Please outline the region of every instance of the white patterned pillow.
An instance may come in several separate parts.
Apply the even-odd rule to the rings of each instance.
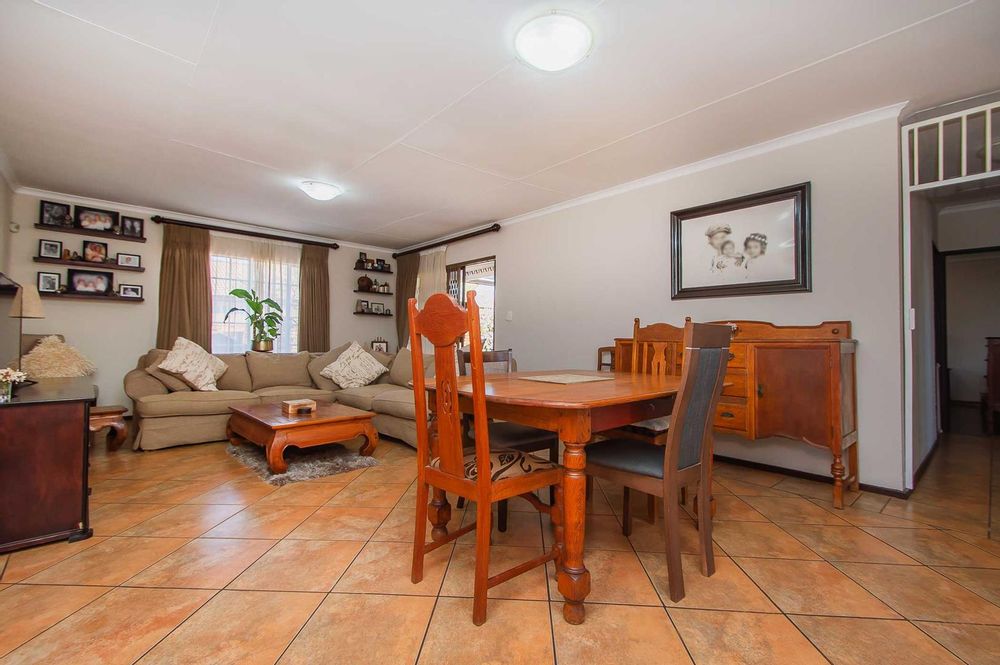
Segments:
[[[320,375],[331,380],[343,388],[354,388],[368,385],[389,370],[364,349],[356,342],[352,342],[350,347],[345,351],[333,362],[328,365],[321,371]]]
[[[178,337],[173,347],[158,368],[177,376],[195,390],[202,391],[217,391],[216,382],[225,372],[228,368],[225,362],[209,353],[195,343],[183,337]]]

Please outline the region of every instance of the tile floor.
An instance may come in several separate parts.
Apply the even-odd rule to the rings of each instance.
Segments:
[[[428,555],[423,583],[409,583],[415,466],[413,450],[386,440],[378,447],[379,467],[274,489],[231,460],[221,443],[144,453],[94,451],[92,477],[94,538],[74,544],[59,543],[0,556],[0,663],[527,663],[900,663],[1000,663],[1000,542],[988,538],[989,438],[951,437],[909,502],[866,493],[851,494],[849,509],[833,510],[827,485],[725,464],[716,467],[716,573],[710,580],[699,575],[695,525],[686,520],[682,530],[687,598],[670,603],[660,528],[637,518],[632,538],[620,535],[621,489],[600,483],[589,511],[587,563],[593,578],[585,625],[564,624],[551,569],[537,569],[491,590],[488,623],[476,628],[471,621],[473,550],[469,536]],[[513,503],[509,532],[496,535],[492,556],[497,570],[539,554],[551,540],[549,525],[524,503]],[[451,525],[462,524],[471,513],[455,509]]]

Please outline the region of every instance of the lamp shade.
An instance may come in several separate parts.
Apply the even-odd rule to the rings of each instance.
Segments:
[[[36,287],[29,285],[20,285],[16,294],[9,313],[9,317],[16,318],[27,318],[38,319],[45,318],[43,307]]]

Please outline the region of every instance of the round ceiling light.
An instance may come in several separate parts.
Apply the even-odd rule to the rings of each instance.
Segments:
[[[517,53],[521,60],[538,69],[551,72],[564,70],[578,63],[589,54],[593,39],[591,30],[583,21],[569,14],[554,12],[534,19],[523,26],[516,34],[514,45]]]
[[[324,201],[330,200],[342,194],[343,190],[338,186],[318,181],[304,181],[300,183],[299,188],[310,197],[317,200]]]

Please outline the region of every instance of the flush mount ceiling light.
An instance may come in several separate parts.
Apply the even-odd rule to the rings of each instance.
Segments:
[[[340,187],[330,184],[318,181],[307,180],[300,183],[299,188],[310,197],[317,200],[325,201],[333,199],[344,192]]]
[[[514,45],[519,58],[528,64],[540,70],[551,72],[564,70],[578,63],[589,54],[593,41],[591,29],[581,20],[567,13],[553,12],[529,21],[516,33]]]

